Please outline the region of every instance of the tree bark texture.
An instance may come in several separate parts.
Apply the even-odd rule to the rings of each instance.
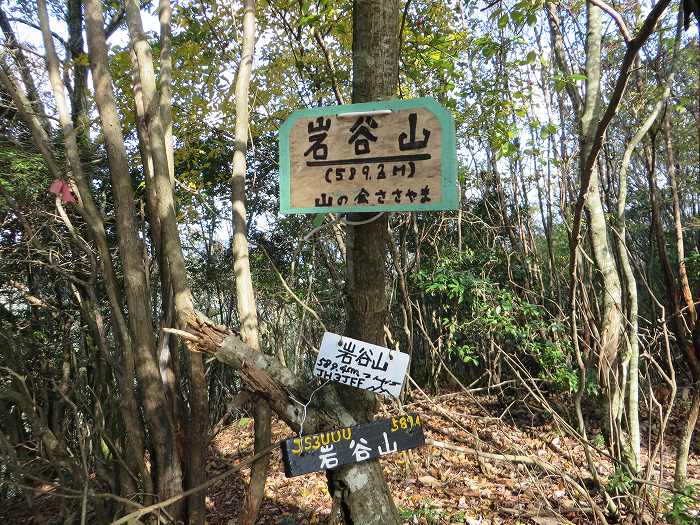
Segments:
[[[384,346],[384,326],[386,318],[386,285],[385,270],[388,223],[386,213],[368,224],[347,227],[347,275],[346,286],[347,320],[345,332],[347,336]],[[354,103],[389,99],[396,95],[399,63],[399,0],[355,0],[353,4],[353,88],[352,99]],[[340,501],[340,515],[344,523],[358,525],[384,524],[391,525],[400,523],[398,515],[380,465],[376,460],[342,467],[329,473],[329,493]],[[372,393],[334,384],[346,408],[360,422],[371,419],[376,407],[376,396]],[[362,213],[356,217],[365,220],[372,217]]]
[[[676,67],[681,36],[682,18],[679,12],[670,69],[665,80],[663,93],[648,116],[626,146],[621,163],[619,175],[620,187],[617,208],[617,215],[619,230],[615,239],[623,278],[628,310],[627,315],[628,322],[627,327],[628,354],[625,360],[628,364],[627,420],[628,418],[631,463],[630,467],[636,472],[640,467],[641,440],[639,422],[639,345],[638,322],[638,302],[637,285],[627,248],[625,211],[628,183],[627,173],[632,155],[636,147],[645,137],[658,117],[670,94]]]
[[[700,415],[700,385],[696,382],[692,387],[694,392],[690,408],[687,414],[687,420],[682,433],[680,442],[677,449],[675,470],[674,473],[674,485],[677,490],[684,490],[687,480],[687,474],[688,458],[694,430]]]
[[[127,460],[131,468],[135,468],[142,477],[145,492],[152,492],[152,483],[144,465],[144,437],[137,404],[133,390],[134,366],[132,344],[118,298],[118,287],[105,232],[103,220],[94,202],[89,183],[83,171],[78,143],[78,135],[74,127],[75,113],[70,111],[65,96],[65,86],[60,72],[58,59],[51,34],[48,10],[45,0],[38,0],[37,4],[46,55],[48,72],[65,144],[66,156],[83,205],[82,213],[100,253],[105,284],[113,316],[115,320],[117,336],[123,353],[122,374],[120,385],[121,402],[120,407],[125,424],[129,429],[125,439],[128,446]],[[82,50],[82,39],[79,44]]]
[[[164,132],[164,142],[168,167],[168,171],[171,182],[174,186],[174,154],[172,112],[172,38],[171,24],[172,10],[170,0],[159,0],[160,45],[161,43],[160,60],[160,96],[159,103]]]
[[[166,498],[182,491],[182,471],[174,440],[172,419],[169,414],[165,393],[160,378],[158,364],[155,357],[155,342],[149,307],[150,302],[147,292],[145,270],[135,221],[136,213],[126,152],[113,94],[111,74],[108,69],[107,50],[102,7],[98,0],[87,0],[85,4],[85,14],[90,62],[96,102],[102,125],[107,151],[113,190],[115,198],[120,254],[124,268],[124,281],[138,380],[143,392],[145,415],[152,438],[157,476],[157,491],[160,498]],[[176,516],[181,515],[181,505],[173,505],[169,512]]]
[[[73,69],[73,86],[71,92],[71,118],[76,129],[76,137],[79,147],[87,145],[89,125],[87,87],[88,71],[88,65],[82,60],[84,56],[82,0],[68,0],[66,6],[68,33],[68,49]]]
[[[256,38],[256,0],[245,0],[244,4],[243,27],[241,60],[236,78],[235,93],[236,108],[235,139],[231,180],[233,236],[232,244],[236,299],[242,340],[256,350],[261,351],[256,301],[251,272],[247,234],[245,183],[247,167],[246,158],[249,129],[249,88],[252,71]],[[253,463],[241,521],[242,525],[253,525],[256,521],[264,492],[270,458],[269,453]],[[271,440],[271,410],[263,399],[255,399],[254,404],[254,449],[257,453],[269,447]]]
[[[678,276],[681,293],[688,313],[687,321],[696,359],[700,362],[700,331],[698,327],[697,311],[688,277],[685,259],[685,251],[681,210],[681,202],[679,189],[677,181],[677,172],[678,166],[675,159],[672,136],[671,123],[672,109],[668,108],[663,125],[664,139],[665,139],[667,171],[672,194],[674,225],[675,240],[678,263]],[[700,375],[696,374],[693,379],[700,380]],[[670,82],[667,88],[670,92]]]
[[[194,311],[191,292],[187,279],[187,272],[179,234],[171,173],[174,169],[173,162],[168,160],[168,149],[172,149],[172,136],[167,134],[163,121],[163,114],[170,119],[170,100],[169,3],[165,0],[160,1],[162,41],[167,45],[161,56],[166,58],[165,71],[165,97],[161,97],[156,88],[156,81],[151,48],[144,33],[139,4],[132,0],[128,0],[125,5],[131,43],[137,61],[139,78],[142,91],[152,163],[158,216],[161,230],[160,259],[168,266],[178,328],[183,328]],[[189,400],[190,406],[188,433],[189,437],[187,460],[187,486],[200,485],[205,479],[205,468],[207,441],[200,438],[208,434],[208,402],[205,373],[201,354],[188,354],[187,367],[190,384]],[[203,523],[205,516],[204,493],[199,492],[188,497],[188,519],[191,524],[196,525]],[[172,451],[173,462],[182,460],[177,449],[177,440],[174,433],[171,441],[176,444]],[[166,411],[174,431],[176,425],[173,412]],[[167,304],[162,308],[167,311]]]
[[[598,373],[604,386],[609,390],[610,414],[615,419],[621,418],[621,391],[614,376],[622,326],[621,287],[620,280],[607,235],[607,223],[602,203],[598,169],[594,166],[590,175],[589,189],[584,200],[589,222],[591,243],[594,258],[602,283],[601,295],[603,307],[601,314],[598,364]],[[581,181],[585,180],[585,174],[591,153],[599,118],[600,110],[601,41],[602,37],[600,8],[588,2],[587,6],[586,81],[586,90],[581,121],[581,137],[580,160]]]

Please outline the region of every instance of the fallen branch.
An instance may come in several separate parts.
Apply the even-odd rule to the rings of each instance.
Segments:
[[[272,409],[293,431],[298,432],[302,425],[308,434],[328,429],[355,425],[359,422],[347,411],[340,401],[335,389],[327,389],[324,396],[320,396],[314,399],[312,404],[303,410],[305,400],[309,400],[314,387],[309,381],[299,378],[274,357],[258,352],[242,341],[239,336],[227,328],[214,323],[201,314],[197,313],[189,318],[187,327],[184,333],[188,334],[185,340],[186,345],[190,351],[212,354],[221,362],[234,368],[248,391],[267,401]]]

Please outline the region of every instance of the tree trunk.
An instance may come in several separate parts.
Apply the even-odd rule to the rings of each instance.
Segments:
[[[598,169],[594,166],[591,171],[588,192],[585,199],[585,205],[588,215],[593,256],[602,281],[602,289],[601,293],[603,308],[600,323],[600,336],[598,362],[598,373],[604,388],[608,394],[609,425],[611,445],[621,437],[615,435],[615,422],[619,422],[622,416],[623,388],[618,382],[617,373],[617,356],[622,325],[621,284],[613,255],[610,249],[607,233],[607,225],[601,197]],[[600,113],[601,36],[601,9],[589,2],[587,6],[588,16],[586,54],[586,90],[581,121],[581,151],[579,163],[581,174],[581,184],[585,179],[585,170],[589,162]]]
[[[128,430],[126,456],[133,470],[142,473],[145,493],[152,494],[152,485],[145,469],[144,459],[143,430],[133,390],[134,372],[132,347],[131,339],[119,299],[120,292],[113,267],[102,218],[93,200],[90,187],[81,167],[75,137],[74,125],[68,117],[68,111],[64,95],[64,88],[58,67],[58,61],[50,35],[45,43],[49,73],[56,98],[56,103],[62,125],[68,160],[77,189],[79,198],[78,209],[85,221],[100,255],[102,273],[106,291],[112,313],[115,332],[122,354],[122,369],[120,375],[120,411],[125,425]],[[0,79],[3,83],[17,105],[20,116],[32,131],[35,144],[43,156],[51,174],[56,177],[62,176],[49,145],[50,141],[36,114],[32,111],[27,98],[10,77],[3,75],[4,70],[0,70]],[[40,23],[43,27],[42,32],[45,39],[50,33],[45,6],[39,5]],[[148,504],[150,495],[143,499]]]
[[[672,194],[675,238],[678,262],[678,275],[682,295],[688,312],[687,321],[690,333],[691,345],[696,356],[700,355],[698,335],[698,323],[697,314],[687,274],[681,212],[681,204],[676,174],[677,165],[675,159],[672,139],[671,126],[672,109],[668,108],[666,117],[663,124],[666,152],[667,171]],[[683,490],[687,480],[687,465],[691,442],[700,411],[700,377],[694,374],[692,387],[693,393],[692,402],[686,417],[680,443],[678,444],[674,477],[674,484],[677,490]],[[680,13],[679,15],[679,33],[680,29]]]
[[[82,0],[67,0],[66,5],[68,37],[68,48],[73,69],[73,87],[71,93],[71,118],[76,129],[76,137],[79,147],[84,147],[88,141],[89,124],[87,89],[88,65],[82,60],[84,56]]]
[[[102,219],[93,200],[89,184],[83,172],[78,145],[78,137],[74,125],[76,113],[69,111],[64,94],[65,88],[60,72],[58,60],[51,35],[49,17],[45,0],[38,0],[38,10],[46,54],[48,72],[66,148],[66,155],[84,207],[83,215],[100,252],[105,283],[115,321],[117,334],[123,353],[120,387],[121,400],[120,405],[121,413],[128,431],[127,438],[128,450],[126,456],[130,466],[141,474],[145,493],[151,493],[153,489],[152,482],[146,470],[144,460],[144,437],[137,404],[133,390],[134,366],[131,342],[117,296],[117,286]],[[150,502],[150,496],[146,496],[146,503]],[[82,39],[79,44],[82,50]]]
[[[18,67],[22,81],[26,90],[27,98],[34,113],[38,119],[42,127],[46,133],[51,133],[51,127],[37,89],[30,71],[30,67],[22,49],[19,44],[4,10],[0,6],[0,28],[5,36],[6,42],[5,44],[12,53],[14,60]]]
[[[659,201],[659,192],[656,181],[655,160],[655,153],[654,144],[648,145],[646,155],[648,159],[647,179],[650,191],[649,197],[651,209],[651,229],[650,234],[654,236],[658,250],[659,261],[661,265],[664,281],[668,304],[670,308],[671,327],[676,337],[678,346],[683,350],[695,381],[700,377],[700,357],[696,352],[690,337],[693,335],[687,331],[683,316],[681,302],[674,272],[670,262],[666,245],[666,239],[661,216],[661,205]]]
[[[159,7],[160,39],[161,48],[160,57],[160,96],[159,103],[162,122],[164,133],[164,142],[168,167],[169,176],[171,180],[171,184],[174,184],[174,153],[172,115],[172,53],[171,49],[172,45],[171,23],[172,9],[170,0],[159,0]]]
[[[684,490],[687,479],[687,469],[688,457],[693,434],[700,414],[700,384],[697,382],[692,386],[694,393],[690,409],[687,415],[687,420],[682,433],[680,442],[677,449],[676,462],[674,476],[674,485],[677,490]]]
[[[624,152],[619,173],[619,183],[620,187],[617,210],[617,216],[619,223],[619,232],[615,238],[619,255],[620,264],[622,268],[628,307],[628,322],[627,327],[628,355],[624,361],[628,363],[628,382],[627,407],[628,411],[630,466],[636,473],[640,467],[640,460],[641,440],[639,423],[639,355],[638,316],[638,300],[636,279],[630,262],[626,240],[625,208],[627,193],[627,172],[634,149],[642,141],[653,125],[670,95],[678,59],[678,50],[681,38],[682,18],[679,13],[675,37],[675,41],[670,69],[666,79],[663,93],[651,112],[646,118],[640,128],[629,141]]]
[[[0,83],[11,97],[20,117],[30,130],[35,145],[45,160],[47,169],[51,177],[55,179],[59,178],[63,178],[63,172],[59,167],[54,157],[50,138],[40,119],[33,108],[31,103],[26,94],[17,83],[8,66],[0,61]]]
[[[663,127],[666,151],[667,171],[672,195],[675,238],[678,262],[678,274],[682,296],[689,314],[689,329],[693,334],[697,321],[697,313],[687,273],[681,211],[681,204],[676,174],[677,166],[675,159],[671,130],[671,124],[672,108],[668,107]],[[695,353],[700,356],[700,350],[696,343]],[[672,76],[666,89],[670,91]],[[679,35],[677,41],[681,40]]]
[[[155,355],[155,345],[144,265],[135,221],[136,213],[133,201],[133,190],[121,128],[112,91],[112,79],[108,69],[107,52],[102,6],[98,0],[87,0],[85,4],[85,15],[91,68],[96,102],[104,134],[115,200],[120,252],[124,267],[124,279],[130,324],[135,352],[136,372],[143,392],[145,412],[154,447],[158,495],[164,499],[182,491],[182,471],[174,440],[174,431]],[[169,510],[175,516],[181,515],[181,504],[175,504]]]
[[[179,233],[174,200],[173,183],[171,179],[172,163],[168,159],[168,149],[172,147],[172,137],[168,146],[163,120],[163,113],[169,119],[169,51],[165,51],[166,62],[165,73],[166,97],[162,100],[156,90],[156,82],[151,48],[144,33],[138,2],[132,0],[126,0],[127,21],[132,45],[137,58],[139,75],[143,94],[143,103],[145,108],[157,199],[157,211],[161,227],[161,259],[168,264],[178,327],[183,329],[194,312],[191,291],[187,282],[187,273]],[[208,443],[201,437],[208,435],[208,398],[202,356],[195,353],[188,356],[188,369],[190,384],[190,409],[187,484],[190,488],[201,484],[205,478],[205,462]],[[193,524],[201,524],[204,519],[204,492],[197,492],[188,498],[189,521]],[[181,461],[174,434],[171,438],[171,458],[175,474],[175,464]],[[169,45],[169,15],[161,13],[161,26],[164,32],[164,42]],[[169,421],[175,431],[174,415],[168,411]],[[160,4],[161,11],[170,9],[164,0]],[[172,483],[177,482],[173,476]]]
[[[242,340],[258,352],[261,348],[255,295],[251,275],[247,234],[245,194],[246,160],[247,145],[249,130],[249,87],[253,62],[256,37],[256,10],[255,0],[245,0],[244,4],[242,53],[235,86],[236,113],[235,138],[231,183],[232,189],[232,211],[233,233],[232,246],[237,305]],[[260,506],[262,502],[270,459],[270,453],[253,462],[250,481],[247,490],[245,503],[240,521],[244,525],[252,525],[256,522]],[[263,399],[254,399],[254,449],[257,453],[269,447],[271,440],[271,410]]]
[[[374,344],[384,345],[384,325],[386,316],[385,267],[387,232],[387,214],[382,214],[375,221],[359,226],[347,226],[347,280],[346,284],[347,314],[346,335]],[[353,0],[353,103],[390,99],[396,95],[399,61],[398,23],[399,19],[398,0]],[[340,514],[345,524],[364,525],[380,524],[398,525],[400,520],[380,465],[376,460],[342,467],[329,473],[329,491],[335,500],[340,500]],[[376,408],[376,396],[372,393],[338,385],[334,385],[345,407],[360,422],[370,420]],[[368,215],[362,214],[357,219],[367,219]]]

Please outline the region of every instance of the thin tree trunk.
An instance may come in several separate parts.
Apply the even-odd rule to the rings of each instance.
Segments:
[[[678,185],[676,176],[677,164],[676,164],[671,131],[671,122],[672,108],[667,108],[667,113],[663,123],[663,128],[666,151],[667,171],[672,195],[675,237],[678,263],[678,274],[680,283],[681,293],[690,317],[690,326],[691,332],[697,323],[697,313],[687,273],[685,258],[685,253],[680,199]],[[667,89],[670,93],[670,80]],[[678,53],[674,53],[674,58],[677,54]]]
[[[236,111],[235,138],[231,183],[232,189],[232,210],[233,232],[232,244],[237,306],[239,315],[241,336],[244,341],[257,351],[261,351],[260,338],[256,303],[250,267],[247,233],[245,195],[246,157],[249,128],[249,88],[254,56],[256,36],[256,10],[255,0],[244,0],[242,53],[235,86]],[[240,522],[245,525],[252,525],[256,522],[264,492],[270,458],[270,453],[253,463],[250,481],[247,491],[245,504]],[[268,448],[271,441],[271,415],[270,408],[264,400],[256,398],[254,406],[254,449],[256,453]]]
[[[674,485],[677,490],[684,490],[687,480],[687,469],[688,459],[693,433],[699,417],[700,411],[700,384],[697,382],[693,385],[694,393],[690,409],[686,417],[687,419],[677,451],[674,478]]]
[[[679,191],[676,176],[677,165],[675,159],[672,139],[671,126],[672,109],[668,108],[666,117],[663,124],[666,152],[667,171],[671,188],[673,204],[674,228],[678,261],[678,276],[680,283],[681,293],[688,311],[688,322],[693,349],[696,355],[700,355],[698,348],[698,322],[696,309],[688,279],[685,261],[685,253]],[[700,377],[693,375],[694,382],[690,387],[693,391],[693,399],[687,415],[679,444],[677,450],[674,477],[675,487],[679,490],[683,489],[687,480],[687,471],[688,457],[694,431],[700,410]],[[679,21],[681,17],[679,12]]]
[[[128,429],[127,440],[129,447],[127,458],[132,468],[136,468],[142,476],[145,493],[151,493],[153,488],[151,480],[146,470],[144,460],[144,438],[136,401],[133,390],[134,368],[131,342],[117,297],[117,286],[102,219],[94,203],[88,182],[83,172],[74,122],[65,99],[65,89],[59,68],[59,63],[52,39],[48,12],[45,0],[38,0],[37,4],[46,55],[49,77],[66,147],[66,155],[84,207],[83,215],[97,244],[101,257],[106,286],[115,321],[117,334],[123,351],[123,367],[121,372],[122,378],[120,383],[121,403],[121,414]],[[144,500],[150,503],[150,495]]]
[[[144,489],[145,493],[152,493],[152,484],[146,473],[144,461],[143,431],[141,422],[138,416],[139,412],[133,390],[134,365],[131,339],[119,299],[120,294],[102,219],[93,200],[89,184],[82,171],[75,139],[75,132],[67,110],[63,85],[58,67],[58,62],[52,40],[48,40],[45,45],[49,70],[61,122],[66,143],[67,154],[82,206],[79,210],[86,222],[100,254],[101,263],[105,286],[113,318],[116,336],[123,353],[122,370],[120,376],[120,409],[125,425],[129,429],[128,440],[130,452],[129,457],[137,466],[143,477]],[[0,79],[12,97],[22,118],[32,131],[35,144],[42,154],[52,176],[57,178],[62,176],[50,147],[50,141],[36,114],[32,111],[27,98],[10,77],[5,74],[5,69],[0,67]],[[48,26],[48,18],[40,6],[39,12],[46,26],[44,33],[51,30]],[[150,497],[146,497],[143,502],[148,502]]]
[[[4,62],[0,61],[0,82],[12,99],[17,109],[19,116],[27,125],[31,132],[34,143],[46,162],[46,166],[51,177],[55,179],[62,178],[63,173],[56,162],[51,145],[51,141],[45,128],[43,127],[40,119],[32,107],[31,103],[26,94],[17,83],[10,70]]]
[[[598,373],[604,385],[609,392],[610,414],[612,419],[618,421],[622,413],[622,393],[619,385],[614,379],[620,335],[622,327],[621,286],[614,258],[610,249],[607,233],[607,225],[600,192],[598,170],[594,165],[591,173],[589,188],[585,200],[585,204],[588,215],[593,256],[602,281],[602,298],[603,308],[600,324],[601,339],[599,343]],[[601,17],[599,8],[588,1],[587,6],[588,28],[586,48],[586,90],[581,121],[581,151],[579,164],[582,184],[585,179],[585,171],[588,164],[599,119],[601,60]]]
[[[170,497],[182,491],[182,471],[174,440],[173,427],[155,356],[155,343],[151,319],[146,278],[135,219],[136,215],[133,199],[133,191],[122,133],[112,90],[112,79],[108,67],[106,41],[101,3],[97,0],[87,0],[85,4],[85,15],[91,68],[96,102],[99,112],[106,144],[116,208],[120,253],[124,267],[124,281],[135,354],[136,370],[143,392],[145,412],[154,447],[158,495],[162,498]],[[181,514],[181,504],[174,504],[169,511],[176,517]]]
[[[26,90],[27,98],[33,111],[32,111],[39,120],[42,127],[47,133],[51,133],[51,128],[50,123],[47,117],[43,103],[40,98],[27,61],[23,51],[21,49],[4,10],[0,6],[0,28],[5,36],[7,48],[11,51],[20,73],[21,78]]]
[[[174,151],[173,136],[172,113],[172,59],[171,48],[172,44],[171,23],[172,9],[170,0],[159,0],[160,45],[161,43],[160,62],[160,98],[159,103],[164,132],[164,139],[169,176],[172,184],[174,185]]]
[[[178,328],[184,328],[194,313],[191,291],[187,282],[187,273],[179,233],[174,200],[173,183],[170,176],[172,163],[169,162],[162,116],[164,104],[171,105],[166,99],[161,100],[157,92],[151,47],[147,40],[143,29],[139,5],[135,0],[127,0],[126,5],[127,20],[131,41],[137,58],[139,74],[148,126],[148,133],[152,155],[158,214],[161,226],[161,255],[169,268]],[[190,488],[200,484],[206,479],[205,464],[208,443],[200,437],[208,435],[208,403],[206,381],[202,356],[196,353],[190,353],[187,360],[190,385],[190,409],[187,484]],[[203,523],[205,516],[204,498],[206,493],[198,492],[188,497],[188,518],[191,525]],[[177,439],[173,435],[171,456],[173,465],[181,460],[177,450]],[[169,417],[175,430],[174,415],[169,412]],[[169,86],[169,71],[166,65],[166,82]],[[169,39],[169,29],[165,27],[166,43]],[[160,22],[168,25],[168,15]],[[162,0],[160,5],[162,11],[167,0]],[[171,483],[182,482],[173,478]],[[169,108],[165,112],[167,117]]]
[[[88,141],[89,124],[87,91],[88,65],[82,60],[84,56],[82,0],[68,0],[66,4],[68,37],[68,50],[72,61],[73,75],[73,87],[71,93],[71,116],[76,132],[76,139],[80,148],[86,146]]]
[[[671,325],[679,346],[685,354],[694,379],[700,378],[700,357],[696,352],[693,344],[686,329],[683,316],[681,303],[674,273],[668,256],[665,233],[661,220],[661,206],[659,202],[659,192],[656,181],[655,168],[655,155],[654,144],[646,144],[647,170],[647,179],[650,191],[651,219],[651,232],[657,244],[659,261],[661,265],[667,298],[671,311]]]
[[[629,312],[627,328],[627,337],[629,348],[627,359],[628,363],[628,376],[627,415],[629,430],[631,468],[635,471],[639,471],[640,465],[641,438],[639,424],[639,351],[638,320],[638,305],[637,284],[629,258],[626,237],[625,209],[627,193],[627,172],[633,151],[649,131],[660,113],[670,94],[676,67],[680,42],[682,23],[682,18],[679,12],[675,38],[676,38],[672,56],[670,70],[665,81],[664,91],[651,112],[627,145],[622,159],[619,176],[620,186],[617,210],[617,215],[619,223],[619,232],[615,237],[624,279]]]

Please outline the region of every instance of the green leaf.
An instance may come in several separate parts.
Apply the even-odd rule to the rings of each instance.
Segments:
[[[316,14],[311,14],[313,15],[307,15],[302,17],[299,22],[299,26],[302,27],[306,26],[310,26],[315,22],[319,20],[320,20],[320,15]]]
[[[503,29],[507,26],[509,19],[508,15],[506,14],[505,14],[500,17],[498,21],[498,25],[499,29]]]

